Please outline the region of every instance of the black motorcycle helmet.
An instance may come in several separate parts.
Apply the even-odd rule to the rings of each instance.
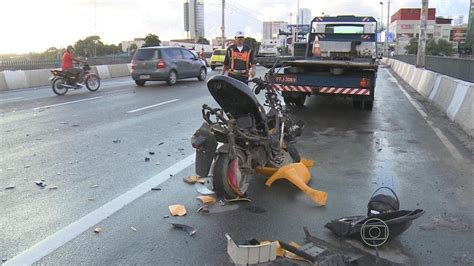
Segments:
[[[375,190],[370,199],[368,203],[367,210],[367,215],[369,216],[374,214],[385,213],[394,211],[398,211],[400,206],[399,201],[399,200],[396,194],[391,188],[387,187],[381,187],[376,190]],[[389,190],[392,192],[393,196],[384,194],[380,194],[374,195],[380,190],[384,188]]]

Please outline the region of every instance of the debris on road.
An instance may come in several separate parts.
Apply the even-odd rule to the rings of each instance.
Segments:
[[[15,168],[10,167],[6,169],[11,171]]]
[[[150,158],[149,157],[145,157],[144,161],[145,159],[145,162],[149,162],[150,160]]]
[[[184,182],[189,184],[193,184],[197,182],[204,184],[206,183],[206,180],[195,175],[190,175],[192,176],[188,176],[184,178],[183,179]]]
[[[94,229],[94,233],[98,234],[99,233],[101,232],[102,228],[98,227]]]
[[[130,229],[136,232],[138,231],[135,227],[131,226]]]
[[[247,245],[237,245],[226,232],[225,236],[227,240],[227,252],[233,262],[238,265],[243,265],[263,263],[274,261],[276,259],[277,241],[271,242],[266,241],[258,243]]]
[[[175,223],[170,223],[173,227],[179,229],[183,230],[189,234],[191,236],[193,236],[197,231],[196,229],[188,225]]]
[[[100,186],[98,185],[95,185],[91,186],[91,188],[96,188]]]
[[[116,139],[112,141],[114,142],[113,143],[117,144],[121,143],[121,140],[120,139]]]
[[[214,197],[210,196],[200,196],[196,197],[198,199],[204,204],[206,205],[213,204],[217,201],[216,200]]]
[[[175,205],[170,205],[169,208],[170,214],[173,216],[183,216],[187,213],[184,205],[181,205],[177,204]]]
[[[168,215],[164,215],[163,218],[165,219],[171,217]]]
[[[153,191],[161,191],[161,188],[159,187],[154,187],[150,189]]]
[[[206,205],[202,205],[204,206],[200,206],[196,211],[198,213],[202,212],[204,213],[208,213],[210,212],[208,206]]]
[[[251,199],[244,197],[239,197],[232,199],[228,199],[224,198],[224,201],[227,203],[242,202],[251,202]]]
[[[71,126],[73,127],[79,127],[81,125],[75,124],[73,125]]]
[[[57,175],[61,175],[61,173],[59,172],[57,172]]]
[[[164,142],[161,142],[157,145],[160,146],[164,144]]]
[[[58,187],[56,186],[52,186],[54,187],[49,187],[49,190],[57,190]]]
[[[25,165],[24,168],[30,168],[32,166],[28,165]]]
[[[35,184],[43,188],[47,186],[47,182],[46,184],[45,180],[40,180],[42,181],[34,181]]]
[[[308,184],[311,178],[311,174],[309,170],[314,165],[314,161],[305,159],[298,163],[292,163],[279,168],[264,167],[260,167],[255,170],[259,173],[269,177],[265,183],[266,186],[270,187],[274,181],[281,179],[286,179],[290,182],[296,186],[306,194],[316,205],[321,206],[325,206],[327,201],[328,193],[318,190],[311,188]]]
[[[197,192],[203,195],[211,195],[216,193],[212,190],[212,183],[210,178],[200,178],[202,179],[206,182],[203,183],[199,182],[195,182],[194,185]]]
[[[5,190],[13,189],[16,187],[14,186],[9,186],[5,187]]]
[[[88,201],[95,201],[95,198],[88,198]]]
[[[151,151],[148,153],[151,155],[155,155],[155,152]]]
[[[178,151],[184,151],[186,149],[182,148],[178,148]]]
[[[157,165],[158,165],[161,163],[159,162],[154,163]]]

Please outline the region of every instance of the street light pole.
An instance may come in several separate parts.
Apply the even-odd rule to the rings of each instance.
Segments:
[[[380,25],[380,34],[383,30],[383,2],[379,2],[379,3],[381,6],[381,10]]]
[[[418,48],[416,66],[418,68],[422,68],[425,66],[425,62],[426,34],[428,10],[428,0],[422,0],[422,5],[420,21],[420,31],[419,35]]]
[[[384,48],[385,54],[388,58],[388,47],[389,49],[388,40],[389,31],[390,19],[390,1],[392,0],[388,0],[387,7],[388,5],[387,17],[386,30],[385,39],[385,43]]]
[[[225,17],[224,19],[225,15],[225,0],[222,0],[222,23],[221,27],[222,33],[222,47],[224,50],[225,46]]]

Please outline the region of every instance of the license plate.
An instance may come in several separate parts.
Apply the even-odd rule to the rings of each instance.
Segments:
[[[296,76],[288,75],[279,75],[281,76],[276,76],[275,81],[278,83],[295,83],[297,82],[297,78]]]
[[[140,75],[139,78],[142,79],[149,79],[150,77],[150,75]]]

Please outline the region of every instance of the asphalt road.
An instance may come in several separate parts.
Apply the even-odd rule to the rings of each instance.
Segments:
[[[311,97],[304,108],[292,108],[292,115],[306,122],[306,128],[297,145],[302,155],[315,161],[311,186],[329,193],[328,206],[317,207],[301,192],[286,181],[278,181],[270,188],[264,186],[264,177],[257,177],[252,182],[249,193],[252,202],[213,207],[210,214],[195,213],[200,203],[195,199],[199,194],[192,185],[185,184],[181,179],[194,173],[193,152],[189,139],[202,122],[200,107],[204,103],[216,106],[203,83],[193,79],[181,81],[175,87],[169,87],[163,82],[154,82],[138,88],[128,77],[104,81],[100,90],[95,94],[82,89],[57,98],[48,87],[0,93],[1,140],[0,177],[0,258],[9,260],[38,243],[33,251],[51,247],[51,236],[66,227],[79,228],[87,223],[85,216],[101,220],[71,238],[71,231],[56,234],[58,248],[38,260],[39,264],[94,264],[225,265],[231,263],[226,251],[225,232],[237,240],[252,239],[293,241],[304,244],[303,226],[307,226],[314,235],[334,243],[340,241],[323,227],[326,222],[341,217],[365,214],[368,200],[375,189],[381,186],[389,186],[397,192],[402,209],[423,209],[427,211],[404,234],[381,247],[384,256],[393,262],[428,265],[473,264],[473,223],[474,219],[472,149],[469,138],[410,90],[406,92],[418,108],[427,113],[427,122],[385,68],[380,68],[373,112],[353,110],[350,100]],[[189,212],[185,217],[163,218],[172,204],[184,204]],[[171,227],[170,222],[190,224],[199,231],[192,237]],[[161,191],[136,192],[151,180],[160,186]],[[135,198],[115,207],[118,211],[109,213],[111,204],[134,193]],[[42,188],[33,182],[44,179],[48,186]],[[98,226],[101,233],[93,233]],[[262,76],[264,68],[257,71]]]

